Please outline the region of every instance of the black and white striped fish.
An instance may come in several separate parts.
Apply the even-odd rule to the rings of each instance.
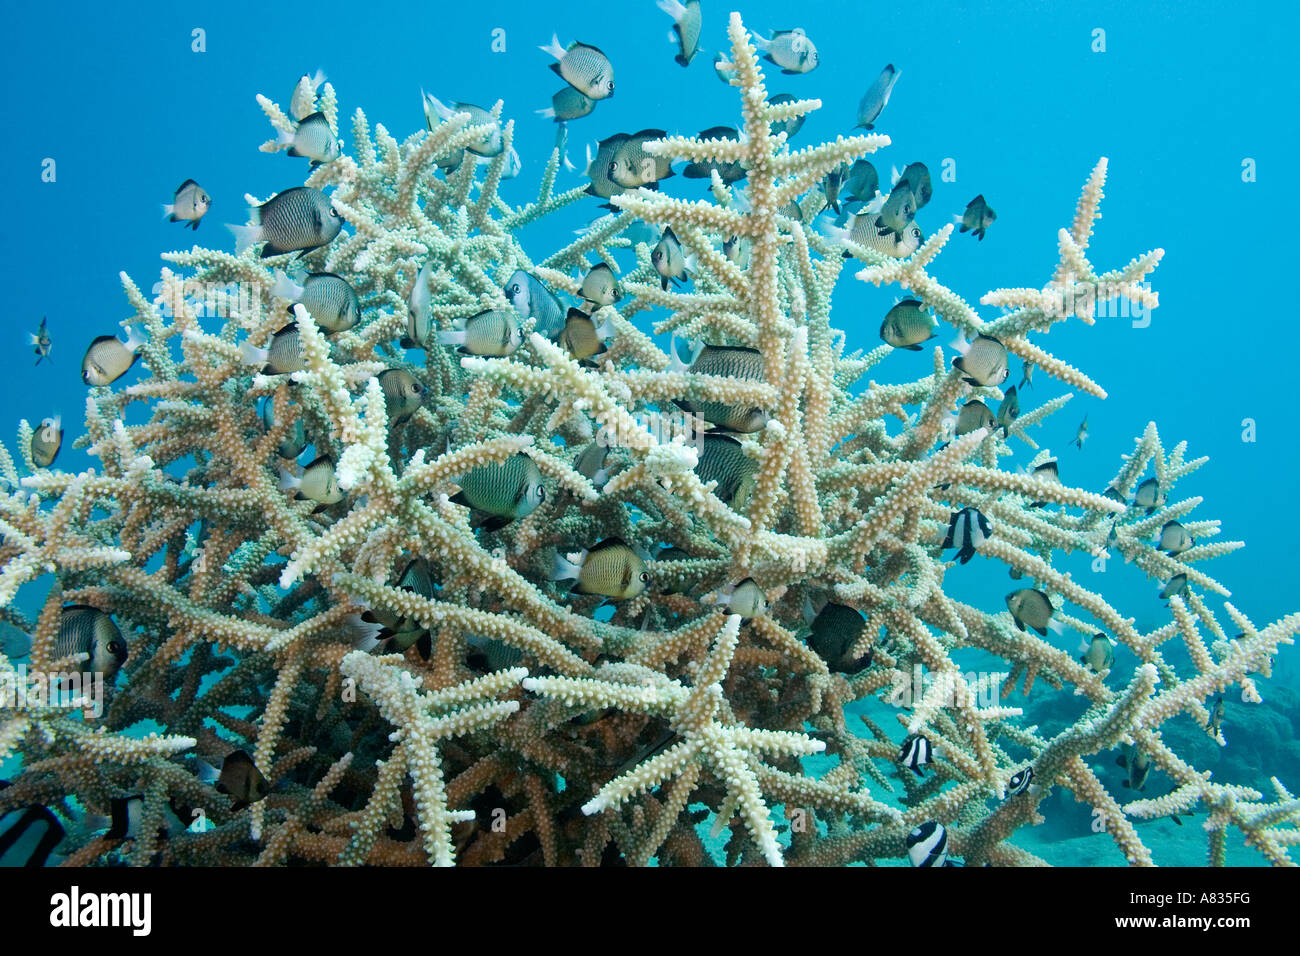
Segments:
[[[947,534],[942,545],[943,549],[958,548],[956,557],[960,564],[966,564],[984,541],[991,536],[991,525],[983,514],[973,507],[967,507],[951,516]]]
[[[898,761],[909,768],[918,776],[925,776],[921,768],[931,763],[933,753],[932,746],[927,738],[923,735],[911,735],[904,741],[899,754]]]
[[[1006,792],[1008,797],[1014,796],[1028,789],[1033,779],[1033,773],[1032,768],[1028,766],[1010,777],[1007,783]]]
[[[911,830],[906,839],[907,856],[914,867],[943,867],[948,865],[948,835],[945,827],[936,821],[929,821]]]
[[[63,826],[49,809],[43,806],[33,805],[0,815],[0,867],[44,867],[49,857],[63,840],[65,833]],[[11,784],[5,780],[0,780],[0,790],[7,789]]]

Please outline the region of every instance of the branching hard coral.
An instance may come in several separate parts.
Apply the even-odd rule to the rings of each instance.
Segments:
[[[1030,409],[1007,426],[953,431],[954,410],[967,399],[1003,400],[1001,381],[979,386],[934,348],[911,383],[862,382],[890,349],[850,354],[832,321],[834,289],[848,258],[859,259],[858,280],[905,290],[968,338],[983,335],[1073,390],[1104,398],[1104,385],[1043,349],[1035,337],[1072,316],[1091,324],[1099,294],[1159,304],[1145,285],[1160,249],[1102,273],[1086,257],[1108,166],[1099,162],[1059,240],[1060,262],[1044,289],[998,289],[979,300],[1003,313],[989,320],[932,274],[953,228],[948,225],[901,259],[811,227],[807,195],[834,169],[890,144],[878,133],[793,151],[773,125],[819,108],[815,99],[773,105],[751,38],[735,14],[728,29],[743,122],[738,140],[672,136],[644,145],[662,160],[743,165],[744,185],[713,178],[710,201],[628,189],[610,200],[617,211],[540,260],[525,253],[517,230],[584,199],[584,189],[556,190],[563,147],[550,154],[536,200],[514,207],[498,191],[514,127],[493,108],[507,150],[484,163],[451,161],[485,131],[462,113],[400,141],[356,111],[351,151],[309,174],[351,229],[300,258],[310,271],[341,275],[359,295],[360,321],[333,333],[304,305],[279,298],[276,271],[294,268],[293,254],[172,251],[153,302],[123,275],[148,374],[131,386],[89,390],[82,446],[100,465],[77,475],[35,466],[27,422],[18,431],[25,477],[7,451],[0,455],[0,606],[49,574],[54,578],[32,632],[31,669],[55,667],[63,608],[81,603],[111,613],[130,646],[103,713],[86,717],[63,700],[0,710],[0,757],[19,753],[22,770],[0,796],[0,810],[44,803],[68,823],[70,863],[613,864],[898,862],[910,829],[931,820],[949,826],[951,852],[972,864],[1041,865],[1042,859],[1009,841],[1058,785],[1092,808],[1131,864],[1154,862],[1133,821],[1205,808],[1212,863],[1222,864],[1229,826],[1272,863],[1290,863],[1298,803],[1278,780],[1273,803],[1251,788],[1213,782],[1164,743],[1162,726],[1185,713],[1212,734],[1209,700],[1234,685],[1257,700],[1255,681],[1300,626],[1299,614],[1259,628],[1236,609],[1204,563],[1235,548],[1176,486],[1203,464],[1147,427],[1103,494],[1058,480],[1030,431],[1065,405],[1072,393]],[[460,355],[436,342],[458,319],[512,307],[502,287],[518,269],[576,299],[586,270],[601,262],[615,270],[623,297],[592,314],[614,332],[607,352],[581,362],[526,315],[513,353]],[[963,509],[978,509],[991,531],[965,556],[996,563],[1046,598],[1045,618],[1072,635],[1063,648],[1042,622],[955,598],[944,535]],[[1056,553],[1123,559],[1149,578],[1187,583],[1169,598],[1170,622],[1152,630],[1065,571]],[[650,308],[666,310],[653,331],[756,350],[762,374],[748,379],[685,369],[634,321]],[[472,475],[523,460],[536,469],[544,490],[531,512],[488,516],[464,494]],[[1121,805],[1089,761],[1120,745],[1142,753],[1174,790]],[[647,586],[610,591],[552,581],[557,554],[580,562],[608,542]],[[1004,675],[1003,694],[1079,696],[1084,714],[1050,737],[985,693]],[[696,266],[690,291],[662,287],[647,245],[627,235],[645,224],[671,228]],[[718,439],[681,414],[678,403],[756,406],[768,414],[758,431]],[[124,842],[75,825],[83,813],[139,793],[146,824]],[[288,371],[246,364],[242,345],[258,347],[292,321],[300,354]],[[1137,666],[1080,663],[1072,644],[1099,632],[1134,656]],[[394,369],[418,384],[419,406],[400,409],[379,377]],[[314,493],[286,448],[311,454],[333,494]],[[972,649],[1005,662],[998,674],[970,675],[959,662]],[[1179,522],[1196,542],[1183,551],[1154,542],[1168,522]],[[1037,454],[1028,474],[1001,466],[1016,441]],[[895,705],[898,726],[882,726],[848,705]],[[827,634],[817,611],[841,605],[855,626]],[[899,767],[903,739],[926,741],[927,761]],[[198,809],[206,825],[166,829],[161,820]],[[293,129],[277,103],[258,98],[275,131]],[[1130,501],[1148,475],[1160,488],[1150,508]],[[748,262],[730,260],[722,247],[737,236],[749,244]],[[599,481],[578,454],[604,445]],[[733,458],[721,473],[708,470],[719,439]],[[319,107],[337,125],[336,93],[325,84]],[[230,766],[245,766],[246,794],[224,779]],[[193,756],[223,771],[219,788]],[[0,687],[17,672],[0,657]],[[1032,786],[1011,786],[1030,767]]]

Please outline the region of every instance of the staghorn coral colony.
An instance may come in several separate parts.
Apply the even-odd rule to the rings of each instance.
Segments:
[[[350,230],[303,256],[310,271],[340,275],[358,294],[356,323],[333,331],[299,301],[286,350],[283,271],[293,258],[200,249],[169,254],[155,301],[123,275],[147,371],[135,385],[89,389],[82,445],[101,466],[76,475],[37,466],[26,421],[17,436],[27,476],[2,452],[0,601],[9,606],[21,585],[52,571],[54,583],[34,623],[7,607],[6,619],[32,634],[32,670],[72,669],[60,624],[77,604],[111,614],[130,648],[100,715],[83,715],[84,700],[30,700],[0,711],[0,756],[21,755],[0,811],[46,806],[67,826],[62,857],[73,864],[456,864],[635,865],[917,863],[1042,864],[1011,839],[1058,786],[1088,806],[1132,865],[1153,862],[1132,821],[1196,811],[1213,865],[1223,863],[1230,827],[1271,863],[1287,864],[1300,805],[1275,779],[1275,795],[1217,783],[1162,743],[1162,724],[1185,712],[1221,743],[1213,700],[1227,690],[1247,695],[1300,624],[1300,613],[1260,627],[1229,603],[1204,562],[1235,548],[1173,488],[1201,464],[1147,426],[1104,494],[1062,484],[1044,452],[1026,474],[998,464],[1066,399],[953,429],[953,411],[966,401],[1004,402],[1005,352],[1081,391],[1104,399],[1102,387],[1032,341],[1058,321],[1090,321],[1097,287],[1155,306],[1145,282],[1159,249],[1103,274],[1086,257],[1107,168],[1098,163],[1060,240],[1060,266],[1042,289],[1000,289],[980,299],[1002,313],[989,321],[929,272],[956,227],[939,229],[903,259],[811,225],[806,199],[831,172],[890,143],[879,132],[791,150],[785,129],[820,103],[769,100],[754,43],[733,14],[730,57],[744,121],[738,139],[664,136],[642,144],[653,162],[685,161],[709,170],[712,201],[685,201],[642,188],[612,189],[612,213],[546,259],[532,260],[516,238],[520,228],[586,197],[584,188],[555,191],[563,150],[552,153],[536,201],[515,209],[496,194],[511,157],[512,123],[455,109],[402,142],[355,112],[352,150],[314,168],[305,184],[322,191]],[[927,375],[906,384],[859,383],[891,349],[846,354],[831,317],[831,292],[845,267],[866,283],[898,287],[976,344],[957,365],[937,346]],[[1109,551],[1169,585],[1169,622],[1149,632],[1053,565],[1052,555]],[[953,656],[971,647],[1005,661],[1003,694],[1081,695],[1083,716],[1055,737],[1024,724],[1020,710],[983,699]],[[512,352],[507,285],[520,270],[587,309],[609,344],[586,355],[530,310]],[[748,351],[747,373],[669,356],[632,322],[652,307],[669,312],[655,332]],[[1088,761],[1124,746],[1132,775],[1158,770],[1174,789],[1126,803],[1105,788]],[[1014,593],[974,607],[945,592],[961,558],[1006,566]],[[764,411],[728,435],[677,427],[682,408]],[[693,265],[689,292],[664,279],[657,238],[666,226]],[[889,725],[845,710],[854,701],[895,701],[918,667],[926,677]],[[74,825],[134,795],[141,814],[128,833]],[[216,299],[219,322],[195,306],[194,283],[240,290]],[[449,162],[499,132],[501,142],[489,162]],[[296,127],[275,103],[261,101],[283,144]],[[336,93],[326,84],[314,108],[338,131]],[[1161,653],[1167,641],[1184,646],[1193,666],[1180,672]],[[1112,640],[1139,659],[1131,675],[1113,667]],[[610,250],[632,247],[638,264],[621,275]],[[291,459],[309,444],[317,457],[300,475]],[[583,285],[599,262],[617,283]]]

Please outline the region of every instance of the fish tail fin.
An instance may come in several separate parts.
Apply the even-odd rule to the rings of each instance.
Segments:
[[[28,336],[30,345],[35,346],[39,344],[39,336],[34,333],[29,333]]]
[[[241,346],[241,356],[245,365],[265,365],[269,356],[269,349],[255,347],[251,342],[246,341]]]
[[[313,74],[310,81],[314,89],[319,87],[327,78],[325,73],[321,69],[317,69]]]
[[[565,53],[565,49],[560,43],[558,39],[558,34],[553,33],[552,39],[549,45],[543,45],[538,48],[552,56],[557,60],[562,59]]]
[[[276,144],[277,148],[281,149],[288,147],[290,156],[297,155],[293,148],[296,131],[279,131],[277,135]]]
[[[127,338],[124,344],[128,351],[135,352],[139,350],[148,340],[146,334],[140,329],[134,326],[126,326]]]
[[[607,341],[615,336],[616,330],[613,320],[612,314],[607,314],[602,320],[600,324],[595,327],[595,334],[603,341]]]
[[[751,38],[757,48],[761,52],[766,52],[769,48],[771,44],[770,39],[764,38],[754,33]]]
[[[353,648],[370,654],[384,643],[384,638],[380,635],[384,628],[379,623],[366,621],[360,612],[353,612],[344,619],[344,631]]]
[[[678,0],[656,0],[657,7],[676,21],[681,19],[685,12],[685,6]]]
[[[970,344],[965,335],[964,330],[958,329],[956,338],[951,341],[949,346],[963,355],[970,349]]]
[[[279,470],[279,490],[284,491],[297,491],[301,486],[302,482],[301,478],[293,475],[282,467]]]
[[[581,562],[586,552],[577,552],[565,555],[557,551],[554,559],[550,577],[551,581],[572,580],[578,580],[581,570]]]
[[[553,107],[546,107],[546,108],[534,111],[539,115],[548,118],[555,118],[555,111]],[[567,161],[567,155],[566,157],[566,163]]]
[[[813,219],[813,226],[826,238],[844,241],[850,239],[850,230],[844,226],[836,225],[833,219],[829,214],[822,212]]]
[[[220,774],[216,767],[199,758],[195,758],[194,762],[196,775],[197,779],[202,783],[209,785],[214,785],[219,781]]]
[[[283,270],[276,270],[274,283],[271,290],[271,295],[278,298],[296,300],[303,294],[304,289],[290,278]]]
[[[262,240],[262,228],[260,224],[254,225],[239,225],[227,224],[227,228],[231,230],[235,237],[236,243],[236,255],[242,255],[248,248]]]
[[[563,154],[563,164],[567,171],[572,172],[576,172],[577,168],[576,166],[569,157],[569,156],[566,150]]]
[[[468,334],[465,329],[453,329],[436,332],[435,339],[438,345],[450,345],[461,346],[465,344]]]
[[[178,217],[175,216],[174,211],[175,207],[174,204],[162,204],[161,206],[163,219],[170,221],[178,221]]]

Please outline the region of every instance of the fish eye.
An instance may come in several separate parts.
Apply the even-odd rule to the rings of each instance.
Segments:
[[[607,89],[612,93],[615,87],[614,81],[610,80],[607,84]]]
[[[537,490],[537,497],[539,502],[544,501],[546,493],[544,486],[539,486]]]
[[[639,575],[639,580],[643,583],[648,583],[650,579],[650,574],[646,571],[642,571]]]
[[[334,218],[340,218],[338,211],[331,206],[330,215]]]

